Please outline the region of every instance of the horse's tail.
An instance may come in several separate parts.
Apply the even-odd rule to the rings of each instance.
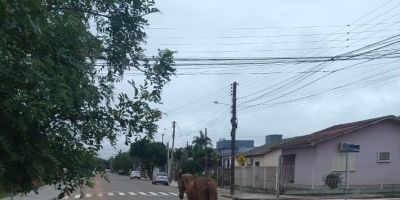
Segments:
[[[210,181],[208,181],[208,188],[209,196],[209,200],[218,200],[217,187],[216,182],[212,180]]]

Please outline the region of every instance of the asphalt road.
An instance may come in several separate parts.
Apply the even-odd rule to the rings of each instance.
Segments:
[[[108,174],[109,179],[110,183],[106,182],[103,178],[97,177],[94,179],[95,185],[93,188],[88,188],[83,191],[84,193],[82,196],[79,191],[78,191],[69,197],[64,198],[72,200],[83,198],[81,199],[100,200],[132,200],[130,199],[139,200],[157,199],[164,200],[178,200],[178,194],[179,192],[177,186],[168,186],[161,184],[153,185],[149,180],[145,180],[129,179],[129,177],[112,174]]]

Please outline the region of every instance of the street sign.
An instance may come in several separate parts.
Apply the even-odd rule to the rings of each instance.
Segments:
[[[246,161],[246,158],[241,154],[237,156],[236,157],[236,161],[242,166],[244,166]]]
[[[348,144],[347,147],[347,151],[350,152],[359,152],[360,150],[360,145],[354,144]]]
[[[352,144],[351,142],[340,142],[339,145],[339,151],[342,152],[359,152],[360,150],[360,145],[356,144]]]

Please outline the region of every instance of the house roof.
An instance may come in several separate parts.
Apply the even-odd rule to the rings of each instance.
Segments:
[[[324,141],[329,140],[338,136],[352,132],[372,125],[384,121],[389,120],[393,120],[400,121],[400,118],[392,115],[388,115],[390,116],[386,116],[375,118],[354,122],[336,125],[310,134],[294,138],[292,140],[288,140],[272,148],[284,149],[297,148],[311,146]]]
[[[253,156],[262,155],[270,152],[274,150],[275,150],[275,148],[281,144],[282,144],[290,140],[295,139],[293,138],[287,138],[289,139],[284,139],[278,142],[277,142],[270,144],[265,144],[261,146],[255,148],[249,151],[244,153],[243,155],[246,156]]]

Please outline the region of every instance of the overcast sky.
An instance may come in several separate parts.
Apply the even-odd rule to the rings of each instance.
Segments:
[[[230,85],[233,81],[238,81],[238,120],[237,139],[254,140],[256,146],[263,145],[265,134],[283,134],[284,138],[307,134],[337,124],[387,115],[400,115],[400,97],[398,93],[400,86],[400,63],[398,59],[384,59],[328,62],[320,71],[310,74],[305,72],[321,63],[247,65],[192,65],[177,60],[177,74],[166,87],[162,95],[163,105],[158,106],[166,114],[159,123],[160,128],[155,140],[161,141],[161,134],[164,134],[164,142],[172,141],[172,120],[177,122],[175,146],[180,148],[193,138],[199,131],[207,128],[214,145],[219,138],[230,139],[230,107],[223,104],[231,104]],[[400,27],[400,1],[364,0],[277,0],[273,1],[261,0],[157,0],[156,5],[161,10],[161,14],[153,14],[148,17],[150,25],[146,31],[148,35],[146,47],[148,55],[155,55],[157,49],[167,48],[177,51],[176,57],[189,59],[222,58],[256,58],[289,57],[333,56],[345,53],[388,38],[399,33]],[[124,146],[122,140],[114,150],[107,143],[100,154],[103,158],[115,154],[118,149],[127,150],[129,146]],[[126,92],[131,91],[128,85],[123,83],[117,89]],[[305,79],[295,79],[305,74]],[[399,48],[389,46],[387,50]],[[201,61],[202,64],[213,63]],[[214,100],[221,103],[215,105]],[[126,79],[136,78],[131,76]]]

